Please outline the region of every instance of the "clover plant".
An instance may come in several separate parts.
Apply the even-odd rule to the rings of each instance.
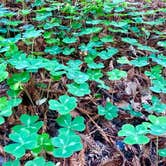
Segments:
[[[57,158],[66,158],[70,157],[73,153],[82,149],[83,147],[82,143],[81,142],[81,138],[77,135],[70,132],[71,133],[65,132],[67,131],[62,130],[58,136],[59,137],[56,137],[52,138],[52,142],[55,147],[54,152],[53,150],[53,155]]]
[[[17,158],[20,158],[25,155],[26,150],[31,150],[35,148],[37,143],[37,133],[33,133],[27,129],[25,128],[21,130],[20,131],[11,133],[9,136],[9,137],[14,143],[9,144],[4,147],[5,152],[10,153]]]
[[[64,128],[59,129],[59,131],[63,131],[62,130],[67,132],[68,133],[74,131],[84,131],[85,127],[84,122],[84,118],[81,116],[79,116],[75,117],[72,121],[72,118],[70,114],[65,114],[67,115],[62,115],[56,119],[56,121],[59,125],[63,127]]]
[[[2,129],[7,127],[11,128],[11,134],[7,133],[9,140],[5,138],[4,152],[14,155],[2,166],[19,166],[23,164],[26,166],[33,166],[37,165],[46,166],[56,166],[60,164],[46,160],[50,159],[54,161],[53,157],[58,158],[67,158],[83,148],[80,132],[84,131],[86,127],[84,123],[88,114],[84,114],[85,119],[81,115],[77,116],[77,108],[85,97],[88,107],[90,103],[87,99],[94,103],[92,106],[96,113],[108,120],[114,120],[122,111],[129,119],[136,117],[141,123],[135,126],[128,123],[123,125],[121,129],[118,133],[118,137],[123,137],[126,144],[146,144],[150,142],[151,136],[158,141],[155,142],[159,156],[166,157],[166,149],[159,147],[158,140],[165,137],[166,129],[166,117],[164,116],[166,104],[160,98],[166,94],[166,83],[165,74],[166,60],[165,51],[166,45],[165,36],[166,34],[163,28],[166,19],[164,17],[158,18],[158,13],[163,17],[166,11],[164,7],[149,9],[152,1],[146,2],[138,9],[138,3],[133,3],[122,0],[92,0],[71,1],[37,0],[32,2],[28,0],[17,0],[10,3],[2,1],[0,5],[0,103],[0,124]],[[134,96],[128,96],[125,92],[126,79],[128,81],[132,76],[132,71],[134,71],[134,76],[131,80],[136,82],[139,86]],[[50,123],[55,123],[57,134],[51,137],[48,129],[50,121],[50,113],[55,121]],[[152,98],[145,102],[143,99],[145,84]],[[140,110],[134,110],[131,106],[131,101],[137,104],[138,101],[142,101]],[[24,93],[28,94],[34,102],[27,105]],[[113,103],[104,99],[111,93]],[[22,157],[27,153],[31,153],[31,160]],[[17,11],[10,9],[13,4],[17,7]],[[129,102],[128,107],[123,106],[123,102]],[[20,116],[19,120],[15,121],[15,118]],[[160,97],[156,97],[157,92]],[[123,100],[119,102],[122,96]],[[32,91],[28,90],[32,87]]]
[[[123,125],[121,130],[118,132],[118,136],[125,136],[124,142],[127,144],[145,144],[149,142],[151,140],[146,136],[144,135],[148,133],[148,129],[143,125],[137,125],[135,128],[133,125],[129,124],[124,124],[126,125]]]
[[[114,80],[112,81],[116,80],[120,80],[122,78],[127,77],[127,73],[124,71],[118,69],[114,69],[111,71],[107,72],[108,77],[109,75],[109,80]]]
[[[142,104],[144,109],[149,112],[153,112],[151,111],[158,113],[164,113],[166,110],[166,104],[162,103],[158,97],[154,96],[152,96],[151,102],[153,103],[151,104],[146,104],[144,103]]]
[[[67,114],[71,111],[75,109],[77,105],[77,101],[76,98],[68,96],[69,95],[63,95],[59,97],[59,101],[51,99],[49,101],[49,109],[58,111],[58,113],[60,113],[62,115]]]
[[[118,115],[118,108],[110,102],[107,102],[105,106],[103,107],[102,105],[98,105],[97,109],[98,107],[98,114],[103,116],[108,120],[112,120],[112,119],[117,117]]]

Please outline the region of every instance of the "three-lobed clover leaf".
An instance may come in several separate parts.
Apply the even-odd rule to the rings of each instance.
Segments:
[[[59,137],[54,137],[52,140],[52,142],[55,147],[54,152],[53,150],[53,155],[57,158],[66,158],[70,157],[73,153],[82,149],[83,147],[82,143],[81,142],[81,138],[77,135],[70,132],[71,133],[69,133],[65,131],[61,131],[59,135],[57,136]]]
[[[164,116],[160,116],[158,117],[153,115],[149,115],[148,118],[150,122],[151,123],[147,122],[144,122],[143,125],[144,125],[150,129],[150,133],[157,136],[165,135],[166,131],[166,117]]]
[[[163,77],[159,77],[159,78],[152,80],[151,79],[152,85],[150,88],[150,90],[156,93],[166,93],[166,79]]]
[[[148,59],[148,57],[139,57],[135,59],[130,61],[131,64],[137,67],[143,67],[149,64]]]
[[[158,152],[161,157],[166,157],[166,148],[162,149],[159,149]]]
[[[35,115],[33,116],[31,116],[27,114],[22,114],[20,118],[21,123],[22,123],[21,125],[17,125],[12,128],[15,132],[19,132],[21,129],[26,128],[24,129],[28,130],[33,133],[34,132],[38,132],[41,127],[42,127],[43,123],[42,121],[38,121],[39,119],[39,117]]]
[[[126,125],[123,125],[121,130],[118,132],[118,136],[125,136],[124,142],[127,144],[132,144],[130,145],[137,144],[144,144],[148,143],[150,139],[147,136],[143,135],[148,133],[148,130],[146,126],[145,128],[145,126],[141,124],[142,125],[137,125],[135,128],[133,125],[129,124],[124,124]]]
[[[18,106],[21,102],[22,100],[18,98],[7,100],[7,97],[1,97],[0,100],[0,124],[4,123],[5,122],[4,117],[9,117],[12,113],[12,107]]]
[[[5,146],[4,149],[4,151],[11,154],[17,158],[20,158],[25,155],[26,150],[30,150],[36,147],[37,141],[37,133],[33,133],[28,130],[24,128],[25,129],[23,129],[18,132],[14,132],[9,135],[9,138],[14,142],[16,142]]]
[[[111,48],[107,48],[107,50],[102,51],[99,53],[98,54],[98,55],[101,59],[106,60],[110,58],[114,55],[118,53],[118,49],[113,47],[109,47]]]
[[[49,152],[53,151],[53,146],[50,138],[48,134],[47,133],[43,133],[40,135],[38,135],[37,142],[37,144],[35,148],[33,150],[32,148],[32,152],[35,154],[38,154],[42,152],[43,151]]]
[[[22,86],[21,88],[22,84],[28,82],[30,78],[30,74],[27,72],[23,72],[21,73],[17,73],[12,75],[12,77],[8,79],[8,84],[12,90],[18,90],[22,88]]]
[[[89,76],[87,74],[80,71],[75,71],[72,69],[68,70],[68,72],[66,74],[68,78],[69,79],[73,79],[75,83],[76,82],[77,84],[81,84],[85,82],[89,79]]]
[[[6,65],[4,64],[0,64],[0,82],[4,81],[8,76],[8,72],[6,70]]]
[[[84,118],[81,116],[79,116],[75,117],[72,121],[72,118],[70,114],[65,114],[67,115],[63,115],[57,118],[56,121],[59,125],[63,127],[64,128],[58,129],[61,130],[65,130],[67,132],[79,131],[83,131],[85,129]]]
[[[109,80],[120,80],[122,78],[127,77],[127,73],[124,71],[118,69],[114,69],[111,71],[107,72],[108,77],[109,75]]]
[[[105,106],[104,107],[100,105],[96,108],[98,108],[98,114],[104,116],[107,120],[111,120],[116,117],[118,116],[118,108],[110,102],[107,102]]]
[[[162,103],[160,99],[158,97],[154,96],[152,96],[151,102],[153,103],[151,104],[146,104],[144,103],[142,104],[144,109],[149,112],[153,112],[151,111],[158,113],[162,113],[166,112],[166,104]]]
[[[25,166],[40,166],[38,165],[43,166],[57,166],[52,162],[51,161],[47,162],[43,157],[36,157],[36,158],[25,163]]]
[[[68,96],[69,95],[63,95],[59,97],[59,101],[51,99],[50,101],[49,99],[49,109],[58,111],[60,115],[61,114],[62,115],[67,114],[71,111],[75,109],[77,105],[77,101],[76,98]]]
[[[82,96],[89,94],[90,94],[90,89],[88,83],[84,82],[86,83],[79,84],[75,83],[67,84],[68,92],[72,94],[72,95],[79,96],[79,97]]]
[[[16,160],[8,161],[4,163],[3,162],[3,166],[20,166],[20,162],[17,158]]]
[[[77,42],[77,38],[75,37],[65,37],[62,41],[67,44],[69,44]]]

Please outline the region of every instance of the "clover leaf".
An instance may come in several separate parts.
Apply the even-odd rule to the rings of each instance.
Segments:
[[[21,102],[22,100],[18,98],[14,99],[7,100],[7,98],[5,97],[1,97],[0,100],[0,124],[4,123],[4,117],[9,117],[12,113],[12,107],[18,106]]]
[[[102,70],[96,70],[98,69],[95,70],[89,69],[88,68],[87,73],[89,77],[89,80],[94,80],[95,81],[100,79],[103,75],[101,71]]]
[[[90,91],[88,83],[84,82],[85,83],[79,84],[75,83],[67,84],[68,92],[72,94],[72,95],[79,96],[79,97],[82,96],[86,95],[90,93]]]
[[[65,114],[67,115],[62,115],[56,119],[56,121],[60,126],[65,127],[60,129],[60,130],[62,129],[67,131],[65,132],[79,131],[83,131],[85,129],[84,118],[81,116],[79,116],[75,117],[72,121],[72,118],[70,114]]]
[[[151,104],[146,104],[144,103],[142,104],[144,109],[149,112],[153,112],[151,111],[158,113],[164,113],[166,110],[166,104],[162,103],[160,99],[158,97],[154,96],[152,96],[151,102],[153,103]]]
[[[0,64],[0,82],[4,81],[8,76],[8,72],[6,70],[6,65],[4,64]]]
[[[18,90],[22,89],[22,84],[28,82],[30,78],[30,74],[27,72],[21,72],[23,73],[19,73],[13,74],[11,78],[9,78],[7,82],[8,82],[8,84],[12,90]]]
[[[73,37],[65,37],[62,41],[67,44],[75,43],[77,40],[77,38]]]
[[[14,142],[16,142],[5,146],[4,149],[4,151],[11,154],[17,158],[20,158],[25,154],[26,150],[30,150],[34,148],[35,148],[35,147],[37,143],[37,134],[35,133],[33,133],[26,129],[23,129],[18,132],[14,132],[9,135],[9,138]]]
[[[154,54],[153,54],[149,57],[152,58],[153,61],[160,65],[164,67],[166,67],[166,57],[162,54],[157,55],[157,56]]]
[[[45,51],[44,49],[45,53],[50,53],[48,54],[54,55],[58,54],[62,52],[62,49],[58,46],[49,46],[51,47],[46,47]]]
[[[81,144],[81,139],[78,135],[70,133],[65,132],[67,131],[63,131],[57,136],[59,137],[54,137],[52,140],[52,142],[55,147],[54,152],[53,150],[53,155],[57,158],[66,158],[70,157],[73,153],[82,149],[83,147],[82,142]]]
[[[158,152],[161,157],[166,157],[166,148],[162,149],[159,149]]]
[[[144,125],[140,124],[142,125],[137,125],[135,128],[133,125],[129,124],[124,124],[126,125],[123,125],[121,130],[118,132],[118,136],[125,136],[124,142],[127,144],[144,144],[148,143],[150,139],[146,136],[144,134],[148,133],[148,130]]]
[[[117,69],[113,69],[112,71],[108,72],[107,73],[108,77],[109,75],[109,80],[120,80],[122,78],[127,77],[127,73],[124,71]]]
[[[113,47],[109,47],[111,48],[107,48],[107,50],[102,51],[98,54],[101,59],[106,60],[110,58],[114,55],[118,53],[118,49]]]
[[[87,74],[80,71],[75,71],[72,69],[70,70],[68,70],[68,72],[66,74],[69,79],[73,79],[75,83],[76,82],[77,84],[81,84],[85,82],[89,79],[89,76]]]
[[[100,40],[105,43],[109,42],[113,42],[113,36],[108,35],[103,37],[100,39]]]
[[[13,160],[11,161],[6,162],[2,165],[5,166],[20,166],[20,161],[18,160]]]
[[[86,35],[87,35],[100,32],[102,29],[101,27],[91,27],[93,28],[88,28],[82,29],[80,33],[79,32],[79,36]]]
[[[165,116],[161,116],[157,117],[153,115],[149,115],[148,118],[151,123],[148,123],[150,124],[146,123],[146,122],[142,124],[146,124],[144,125],[148,124],[148,127],[150,130],[150,132],[151,134],[159,136],[165,134],[166,132],[166,118]]]
[[[131,64],[137,67],[141,67],[145,66],[149,64],[148,59],[148,57],[139,57],[135,59],[130,61]]]
[[[151,79],[152,85],[150,88],[150,90],[151,90],[156,93],[166,93],[166,79],[163,78],[165,77],[159,77],[159,78],[152,80]]]
[[[104,116],[107,120],[111,120],[116,117],[118,116],[118,108],[110,102],[107,102],[105,106],[106,107],[104,107],[100,105],[96,108],[98,108],[98,114],[100,115],[104,115]]]
[[[43,150],[47,152],[49,152],[53,151],[53,147],[50,137],[49,139],[49,135],[46,133],[42,133],[42,134],[38,136],[37,140],[37,144],[35,148],[33,149],[32,150],[33,153],[38,154],[42,152]]]
[[[48,162],[47,163],[43,157],[38,157],[25,163],[25,166],[40,166],[38,165],[43,166],[57,166],[52,162],[50,161]]]
[[[166,40],[164,41],[159,41],[157,44],[162,47],[166,48]]]
[[[31,116],[27,114],[22,114],[20,118],[21,123],[22,123],[21,125],[17,125],[12,128],[15,132],[17,132],[22,129],[24,128],[30,131],[31,132],[38,132],[41,127],[42,127],[43,123],[42,121],[38,121],[39,117],[34,115],[35,116]]]
[[[57,110],[61,115],[67,114],[71,111],[75,109],[77,105],[77,101],[76,98],[65,95],[63,95],[59,97],[59,101],[51,99],[50,101],[49,99],[49,109],[53,110]]]

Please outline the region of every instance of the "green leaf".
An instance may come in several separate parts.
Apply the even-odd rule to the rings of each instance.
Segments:
[[[35,154],[38,154],[42,152],[42,151],[51,152],[53,151],[53,147],[50,137],[49,139],[49,135],[46,133],[42,133],[42,134],[38,136],[37,140],[37,144],[35,148],[31,150],[33,151],[32,152]]]
[[[146,144],[148,143],[150,139],[146,136],[144,134],[148,133],[148,131],[147,127],[141,124],[142,125],[137,125],[136,128],[132,125],[130,124],[126,124],[124,125],[123,125],[121,130],[118,132],[118,136],[125,136],[124,142],[127,144],[132,144],[130,145],[137,144]]]
[[[25,149],[22,144],[21,146],[19,143],[14,143],[16,144],[10,144],[4,147],[4,151],[8,153],[13,153],[11,154],[17,158],[20,158],[25,155]]]
[[[99,33],[102,29],[102,27],[94,27],[90,28],[82,29],[80,33],[79,32],[79,36],[92,34],[95,33]]]
[[[166,148],[162,149],[159,149],[158,152],[161,157],[166,157]]]
[[[72,120],[72,118],[70,114],[65,114],[67,115],[63,115],[57,118],[56,121],[60,126],[64,127],[69,130],[74,131],[83,131],[85,130],[84,119],[82,116],[78,116]]]
[[[90,91],[88,83],[84,82],[86,83],[80,84],[75,83],[67,84],[68,92],[72,94],[72,95],[79,96],[79,97],[82,96],[89,94],[90,94]]]
[[[144,109],[149,112],[153,112],[151,111],[158,113],[162,113],[166,112],[166,104],[162,103],[160,99],[155,96],[153,96],[151,100],[152,104],[143,104],[145,103],[142,104]]]
[[[41,127],[42,127],[43,123],[42,121],[38,121],[39,117],[37,116],[31,116],[27,114],[22,114],[20,118],[20,121],[23,123],[20,125],[15,125],[12,129],[16,132],[20,131],[21,128],[25,128],[29,130],[29,131],[33,133],[34,132],[38,132]]]
[[[108,47],[106,51],[101,51],[98,55],[101,59],[106,60],[110,58],[114,55],[118,53],[118,49],[116,48],[110,47],[109,49]]]
[[[46,162],[44,158],[42,157],[38,157],[34,159],[25,163],[25,166],[40,166],[38,165],[43,166],[54,166],[56,165],[52,162]]]
[[[14,161],[9,161],[4,163],[3,166],[20,166],[20,161],[18,160],[12,160]]]
[[[164,41],[159,41],[157,44],[162,47],[166,48],[166,40]]]
[[[120,80],[122,78],[127,77],[127,73],[124,71],[117,69],[113,69],[112,71],[108,72],[107,73],[108,77],[109,75],[109,80],[114,80],[112,81],[116,80]]]
[[[123,57],[118,58],[117,62],[121,64],[130,64],[130,61],[126,58],[128,57],[123,56]]]
[[[74,71],[73,69],[69,69],[71,70],[68,70],[67,74],[66,74],[69,79],[73,79],[75,83],[76,82],[77,84],[81,84],[85,82],[89,79],[89,76],[87,74],[80,71]]]
[[[101,71],[101,70],[96,69],[96,70],[89,69],[88,68],[87,73],[89,77],[89,80],[94,80],[95,81],[100,79],[103,75]]]
[[[100,105],[96,108],[98,108],[98,114],[100,115],[104,115],[104,116],[107,120],[111,120],[116,117],[118,116],[118,108],[116,106],[109,102],[107,102],[105,107],[104,107]]]
[[[52,140],[53,145],[56,147],[54,151],[53,150],[53,155],[57,158],[66,158],[70,157],[73,153],[82,149],[83,147],[83,145],[82,145],[80,137],[78,135],[72,134],[69,135],[69,134],[65,132],[58,134],[58,137],[54,137]]]
[[[166,56],[165,56],[162,54],[157,55],[157,56],[154,54],[153,54],[149,57],[152,58],[152,62],[153,61],[160,65],[164,67],[166,67]]]
[[[114,40],[113,41],[113,36],[108,35],[103,37],[100,39],[100,40],[105,43],[109,42],[113,42]]]
[[[46,53],[48,53],[52,55],[56,55],[62,52],[62,49],[58,46],[51,46],[49,47],[45,47],[47,48],[43,51]]]
[[[6,65],[4,64],[0,64],[0,82],[4,81],[8,76],[8,72],[6,70]]]
[[[75,37],[65,37],[62,41],[67,44],[69,44],[77,42],[77,38]]]
[[[49,100],[49,109],[53,110],[57,110],[61,115],[68,114],[68,113],[76,108],[77,104],[76,102],[77,102],[76,98],[67,96],[68,95],[63,95],[59,97],[59,101],[55,100]]]
[[[130,61],[131,64],[137,67],[143,67],[148,65],[149,64],[148,59],[148,57],[139,57],[135,59]]]
[[[122,40],[123,42],[133,45],[138,46],[139,44],[137,40],[133,38],[123,37]]]

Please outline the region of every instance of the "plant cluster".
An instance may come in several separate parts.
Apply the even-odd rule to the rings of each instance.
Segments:
[[[85,124],[86,116],[76,114],[72,113],[79,110],[79,106],[81,99],[87,96],[101,99],[100,89],[110,93],[114,93],[114,86],[109,86],[128,79],[128,69],[123,66],[133,67],[143,74],[150,82],[149,90],[153,96],[149,102],[142,103],[143,112],[137,112],[130,104],[128,108],[121,108],[114,102],[113,97],[100,104],[96,104],[96,112],[107,120],[112,120],[118,117],[122,109],[133,116],[138,117],[142,119],[143,115],[147,116],[146,121],[135,126],[132,124],[124,124],[118,134],[119,137],[125,137],[123,141],[127,144],[146,144],[150,142],[150,135],[154,136],[157,140],[165,136],[166,130],[166,104],[162,102],[158,96],[166,93],[166,81],[164,73],[166,66],[166,57],[163,50],[166,48],[166,35],[165,31],[160,31],[156,28],[165,24],[166,18],[155,18],[152,20],[146,18],[159,13],[166,14],[166,8],[152,9],[151,11],[148,4],[144,5],[144,10],[140,12],[137,7],[137,3],[130,3],[124,0],[95,0],[65,1],[61,2],[52,0],[36,0],[32,1],[16,0],[12,5],[18,5],[19,9],[11,10],[7,7],[9,3],[2,2],[0,6],[0,48],[0,84],[5,83],[8,88],[6,94],[0,97],[0,125],[4,125],[11,116],[17,115],[17,108],[24,102],[23,93],[27,96],[33,106],[37,105],[40,109],[41,104],[45,106],[43,112],[30,112],[22,113],[19,117],[19,124],[14,125],[11,129],[11,133],[8,136],[10,140],[4,147],[5,152],[15,157],[15,160],[8,161],[2,166],[17,166],[21,165],[21,159],[27,152],[33,156],[33,160],[27,161],[24,166],[40,165],[45,166],[60,165],[51,161],[47,161],[46,154],[50,154],[56,158],[67,158],[73,155],[74,153],[83,149],[83,145],[79,131],[83,132],[86,128]],[[49,133],[45,130],[46,122],[43,117],[48,113],[55,115],[54,120],[58,127],[57,135],[51,137]],[[34,88],[40,86],[44,95],[39,100],[35,101],[28,90],[28,84],[32,84]],[[58,88],[53,90],[53,94],[49,96],[49,92],[50,88],[54,83],[63,86],[63,94],[58,94]],[[37,80],[40,76],[43,79],[49,79],[49,85],[43,83],[37,84]],[[148,40],[152,37],[157,38],[157,42],[155,46],[149,45]],[[129,51],[130,55],[126,56],[118,42],[122,43]],[[163,157],[166,157],[166,148],[158,149],[158,154]],[[143,38],[142,42],[139,38]]]

